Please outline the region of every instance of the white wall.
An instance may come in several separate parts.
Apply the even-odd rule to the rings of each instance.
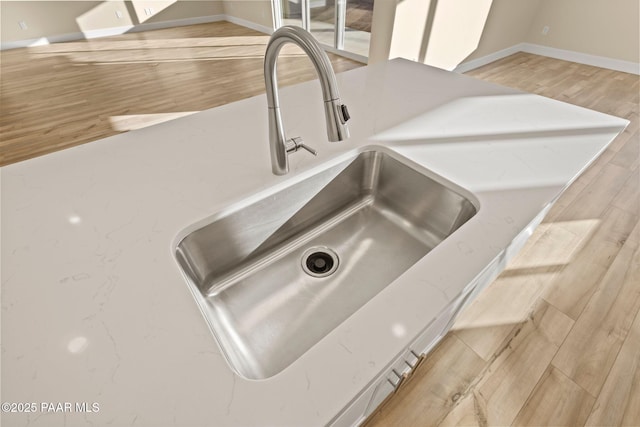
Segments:
[[[373,63],[398,56],[451,70],[461,63],[481,63],[483,59],[494,60],[497,55],[512,53],[522,49],[543,54],[566,56],[566,59],[632,72],[637,69],[640,61],[640,22],[639,0],[493,0],[488,2],[484,0],[375,0],[374,13],[369,63]],[[550,29],[545,36],[541,32],[545,26]]]
[[[396,10],[396,5],[394,1],[375,0],[372,22],[372,27],[369,51],[368,59],[368,63],[372,64],[390,59],[390,48],[393,35]]]
[[[542,0],[541,5],[533,21],[526,41],[540,45],[637,63],[640,62],[640,0]],[[547,36],[542,34],[542,30],[546,25],[549,29]]]
[[[444,69],[453,69],[475,51],[483,40],[483,36],[488,24],[492,24],[501,29],[505,13],[511,18],[512,12],[519,11],[513,4],[528,6],[541,0],[404,0],[398,2],[391,0],[377,0],[374,4],[374,18],[372,29],[369,63],[373,63],[390,58],[400,57],[421,62]],[[483,46],[484,50],[492,52],[504,43],[500,36],[496,36]],[[528,31],[529,22],[523,31],[521,21],[516,26],[519,32],[515,35],[509,35],[511,40],[517,38],[519,43]],[[496,15],[501,20],[496,22]],[[511,22],[508,18],[504,22]]]
[[[223,6],[224,14],[228,16],[233,23],[233,18],[240,20],[240,22],[261,30],[274,29],[271,5],[271,0],[223,0]]]
[[[452,70],[477,49],[482,38],[493,0],[439,0],[434,14],[428,41],[424,48],[425,54],[421,61],[427,64],[433,65],[443,69]]]
[[[167,0],[145,1],[136,0],[135,2],[121,0],[99,1],[9,1],[1,0],[0,5],[0,40],[4,43],[13,41],[34,39],[120,27],[130,26],[141,23],[154,23],[222,14],[224,9],[221,1],[207,1]],[[147,8],[153,8],[153,13],[149,16],[143,11]],[[19,25],[21,21],[26,23],[27,29],[21,29]],[[117,17],[116,12],[122,13],[122,18]]]
[[[491,7],[478,47],[466,60],[470,60],[491,54],[521,43],[526,40],[532,26],[532,22],[538,11],[543,0],[493,0]]]

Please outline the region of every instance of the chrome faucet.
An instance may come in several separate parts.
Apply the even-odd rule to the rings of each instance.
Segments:
[[[316,151],[303,143],[302,138],[298,137],[287,139],[283,127],[279,103],[276,70],[276,61],[281,48],[285,43],[293,43],[301,47],[311,60],[316,69],[321,84],[324,101],[328,140],[333,142],[345,140],[350,136],[346,123],[350,118],[346,105],[341,103],[334,72],[327,55],[310,33],[299,27],[291,26],[284,26],[275,31],[272,35],[266,49],[264,65],[264,72],[268,109],[270,151],[272,163],[272,170],[275,175],[283,175],[289,172],[288,155],[302,148],[315,155]]]

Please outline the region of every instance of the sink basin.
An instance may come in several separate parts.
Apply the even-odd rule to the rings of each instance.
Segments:
[[[277,375],[478,212],[473,203],[454,185],[435,175],[421,170],[391,151],[377,149],[362,152],[278,191],[244,202],[214,216],[208,224],[189,233],[177,245],[175,255],[210,327],[232,368],[246,379],[263,379]]]

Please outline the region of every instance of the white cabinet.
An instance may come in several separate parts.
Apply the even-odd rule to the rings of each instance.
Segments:
[[[330,425],[334,427],[351,427],[360,425],[369,416],[410,377],[414,370],[446,333],[453,323],[456,316],[472,293],[474,287],[470,286],[457,300],[436,317],[403,353],[395,359],[373,384],[363,391]]]
[[[330,425],[333,427],[351,427],[360,425],[387,397],[395,391],[415,365],[418,359],[412,355],[410,351],[406,351],[393,362],[389,368],[385,369],[384,373],[342,412]]]
[[[376,388],[364,414],[365,418],[372,414],[385,399],[398,389],[401,385],[410,375],[420,361],[420,356],[411,350],[407,350],[399,357],[395,361],[378,382]]]
[[[360,425],[366,419],[365,412],[372,397],[374,392],[375,392],[378,384],[375,383],[369,387],[358,397],[335,419],[330,424],[331,427],[351,427]]]
[[[459,300],[455,300],[457,301],[449,307],[436,318],[418,337],[411,346],[417,354],[426,354],[439,342],[440,338],[446,334],[446,330],[445,329],[449,323],[459,307]]]

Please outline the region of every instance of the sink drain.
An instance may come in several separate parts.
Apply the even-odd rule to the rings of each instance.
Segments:
[[[314,247],[306,250],[302,257],[302,265],[303,269],[308,275],[319,278],[328,276],[335,272],[339,264],[339,260],[337,254],[327,247]]]

